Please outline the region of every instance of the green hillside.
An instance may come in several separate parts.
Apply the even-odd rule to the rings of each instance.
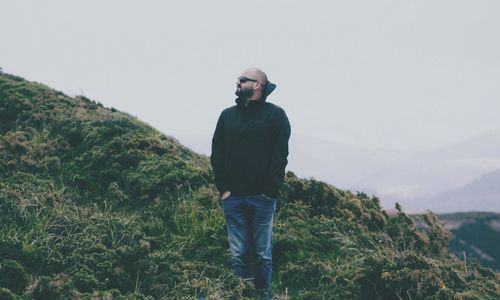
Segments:
[[[192,299],[202,294],[208,299],[255,299],[255,289],[232,276],[224,219],[208,158],[198,154],[133,117],[83,97],[72,98],[41,84],[26,81],[13,75],[1,74],[0,82],[0,299]],[[418,232],[413,220],[402,212],[391,218],[381,210],[378,199],[361,193],[354,194],[313,179],[302,179],[288,171],[282,191],[274,229],[274,266],[273,289],[281,299],[420,299],[498,299],[500,295],[500,277],[490,269],[465,263],[447,252],[449,233],[441,227],[433,215],[425,215],[426,233]]]

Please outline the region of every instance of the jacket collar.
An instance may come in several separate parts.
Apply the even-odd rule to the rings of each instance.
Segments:
[[[266,100],[265,98],[262,98],[258,100],[248,100],[248,103],[246,107],[245,106],[245,100],[241,98],[237,97],[235,101],[236,102],[238,107],[242,109],[255,109],[261,106]]]

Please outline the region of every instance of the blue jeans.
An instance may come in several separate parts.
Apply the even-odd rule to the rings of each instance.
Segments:
[[[247,280],[252,280],[252,275],[250,265],[250,255],[255,254],[255,261],[254,279],[255,287],[263,291],[266,299],[271,299],[272,261],[272,228],[277,202],[277,198],[270,198],[262,194],[253,196],[230,196],[222,200],[222,205],[227,224],[228,237],[232,259],[233,272],[238,276]]]

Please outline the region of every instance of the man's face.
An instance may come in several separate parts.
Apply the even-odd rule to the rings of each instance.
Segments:
[[[254,87],[254,83],[257,81],[251,77],[247,75],[247,76],[243,74],[243,75],[238,78],[236,84],[237,87],[235,93],[238,97],[245,99],[252,97],[255,92]]]

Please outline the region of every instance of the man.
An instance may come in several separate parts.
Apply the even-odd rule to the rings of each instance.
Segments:
[[[291,131],[287,115],[281,107],[265,101],[277,85],[270,82],[264,72],[256,68],[251,68],[244,71],[236,82],[237,88],[235,93],[238,97],[235,105],[223,110],[219,117],[213,137],[211,160],[217,188],[221,194],[222,207],[225,215],[232,259],[233,273],[246,280],[254,280],[256,288],[260,290],[264,299],[271,299],[272,259],[272,226],[278,198],[278,192],[283,183],[288,153],[288,143]],[[250,267],[250,257],[253,253],[255,257],[254,279]]]

